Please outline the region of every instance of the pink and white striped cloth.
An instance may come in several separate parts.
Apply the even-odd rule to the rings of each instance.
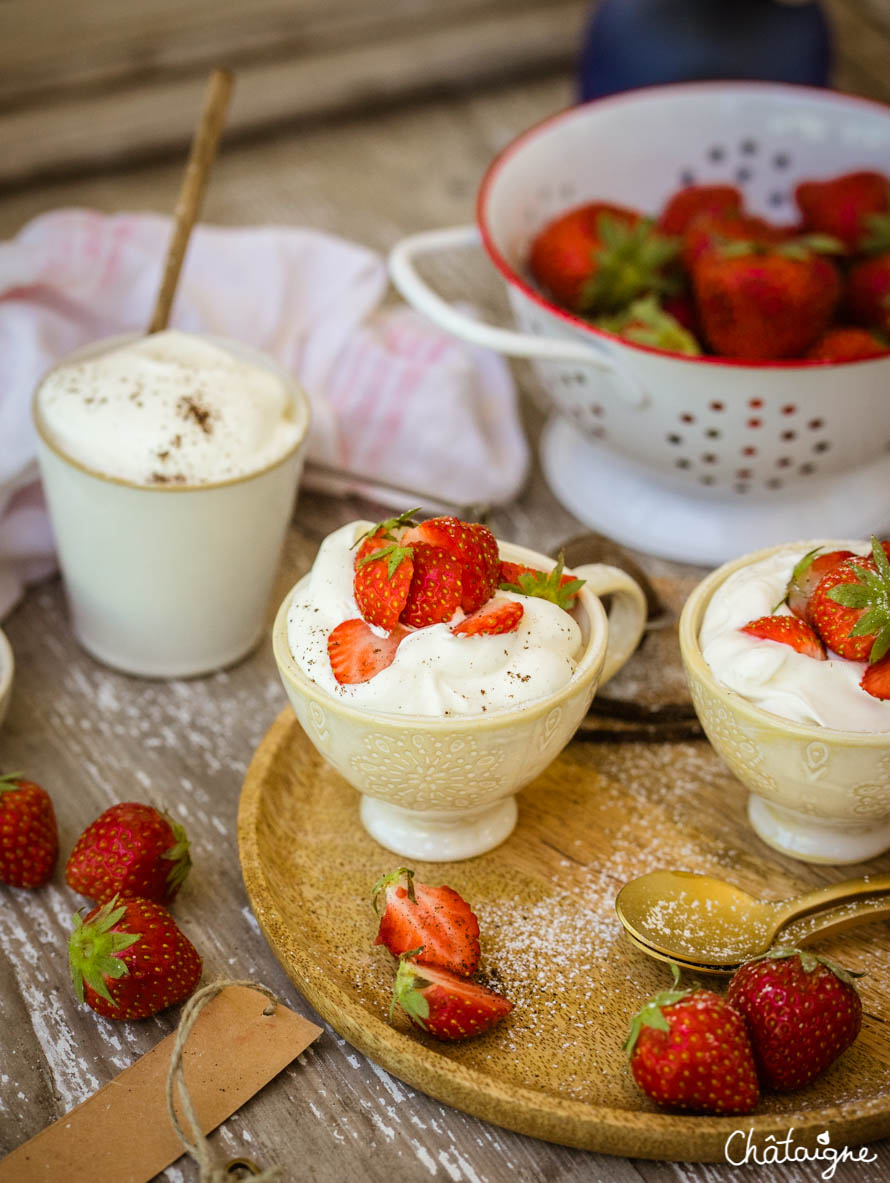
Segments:
[[[280,227],[227,228],[200,226],[193,233],[171,319],[172,327],[236,338],[273,356],[300,379],[313,404],[313,423],[305,483],[332,484],[321,466],[461,504],[509,501],[520,490],[529,456],[509,369],[499,356],[459,343],[408,308],[379,309],[388,283],[382,257],[359,245],[308,229]],[[105,215],[85,210],[63,210],[37,217],[13,240],[0,244],[0,619],[17,600],[25,583],[43,576],[53,569],[52,541],[38,484],[29,400],[40,376],[57,360],[81,344],[116,333],[141,330],[150,316],[170,231],[169,219],[147,214]]]

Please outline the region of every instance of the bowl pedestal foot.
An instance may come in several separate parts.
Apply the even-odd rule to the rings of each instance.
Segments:
[[[850,824],[818,818],[783,807],[752,794],[748,803],[748,816],[753,829],[766,844],[782,853],[807,862],[829,865],[842,865],[861,862],[874,858],[890,848],[890,823],[871,820]]]
[[[517,812],[515,797],[511,796],[479,809],[454,812],[411,810],[362,795],[360,813],[363,826],[375,840],[392,852],[406,858],[435,862],[455,861],[477,856],[491,850],[505,840],[515,827]]]

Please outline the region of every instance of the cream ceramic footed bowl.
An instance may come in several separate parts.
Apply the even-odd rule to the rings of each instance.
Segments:
[[[750,791],[747,816],[760,839],[780,852],[805,861],[829,865],[842,865],[870,859],[890,848],[890,732],[855,732],[790,721],[758,707],[719,682],[702,657],[699,636],[706,609],[715,592],[733,572],[766,558],[783,547],[775,547],[746,555],[717,569],[694,590],[684,606],[679,625],[680,646],[695,709],[707,737],[738,778]]]
[[[407,858],[447,862],[479,855],[501,843],[514,828],[518,810],[513,796],[547,767],[570,740],[589,707],[598,684],[609,679],[632,654],[642,634],[646,616],[645,598],[639,586],[623,571],[603,564],[574,569],[587,582],[579,593],[584,647],[571,681],[560,690],[513,709],[484,715],[436,717],[368,711],[339,701],[308,678],[293,657],[288,643],[287,618],[291,599],[301,583],[288,594],[278,612],[272,636],[275,656],[288,697],[308,738],[324,758],[362,794],[361,819],[368,832],[386,848]],[[531,550],[501,543],[503,558],[549,570],[554,561]],[[609,619],[597,595],[612,596]]]

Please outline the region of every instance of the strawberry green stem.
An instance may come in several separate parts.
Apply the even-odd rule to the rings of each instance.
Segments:
[[[116,907],[116,896],[101,907],[92,919],[85,924],[79,912],[73,916],[74,928],[69,940],[69,969],[78,1001],[84,1002],[84,983],[111,1004],[115,1005],[106,985],[106,978],[118,979],[129,974],[128,965],[117,955],[141,939],[140,935],[112,930],[125,914],[126,906]]]

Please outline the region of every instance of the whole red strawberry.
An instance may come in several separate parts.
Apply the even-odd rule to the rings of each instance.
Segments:
[[[398,624],[384,637],[378,636],[364,620],[354,618],[342,622],[333,629],[327,638],[327,649],[332,671],[337,682],[343,685],[366,682],[393,663],[399,644],[410,632]]]
[[[84,920],[78,913],[74,917],[74,928],[69,941],[69,964],[76,997],[105,1017],[127,1020],[147,1017],[189,997],[201,977],[202,961],[194,947],[181,931],[168,911],[158,903],[137,897],[121,898],[116,897],[91,910]]]
[[[841,240],[850,251],[858,250],[870,216],[890,211],[890,179],[878,172],[861,171],[842,175],[825,181],[803,181],[796,187],[795,196],[807,229],[833,236]]]
[[[666,204],[658,218],[658,228],[667,235],[682,235],[694,218],[703,214],[714,215],[741,213],[743,199],[739,188],[727,185],[690,185],[674,193]]]
[[[847,276],[846,305],[852,319],[881,333],[890,333],[890,249],[884,252],[857,262],[850,269]]]
[[[86,828],[77,841],[66,865],[66,881],[70,887],[100,903],[117,894],[140,897],[168,905],[177,894],[191,867],[188,838],[182,826],[167,815],[147,804],[128,802],[111,806]]]
[[[574,311],[604,315],[619,311],[639,296],[649,292],[663,293],[676,288],[676,277],[671,270],[680,246],[677,241],[658,232],[650,221],[631,209],[600,203],[589,203],[569,211],[548,224],[533,241],[529,259],[530,270],[538,284],[560,304]]]
[[[684,268],[691,274],[699,260],[711,251],[721,249],[732,242],[746,242],[762,247],[783,241],[790,236],[787,229],[773,225],[760,218],[737,211],[719,213],[711,211],[703,211],[689,220],[682,237],[681,257]]]
[[[769,360],[802,356],[827,327],[842,292],[840,278],[834,265],[801,241],[789,242],[765,248],[742,242],[704,253],[697,263],[692,277],[703,334],[713,350],[722,356],[753,360]]]
[[[806,359],[840,363],[875,358],[890,352],[890,346],[873,332],[865,328],[838,326],[827,330],[807,352]],[[887,293],[890,298],[890,255],[887,257]],[[890,325],[890,300],[888,300],[888,325]]]
[[[15,887],[32,888],[40,886],[49,880],[54,869],[58,853],[57,824],[51,799],[42,787],[17,772],[0,776],[0,882]]]
[[[649,1001],[633,1018],[625,1047],[634,1079],[641,1089],[659,1104],[706,1113],[741,1114],[752,1112],[759,1100],[759,1089],[751,1046],[742,1016],[719,995],[703,989],[680,990],[675,987],[679,977],[674,966],[675,988],[664,991]]]
[[[793,614],[804,621],[808,621],[809,602],[813,592],[823,576],[845,559],[853,557],[853,552],[846,550],[823,552],[820,546],[806,553],[796,564],[786,589],[785,601]]]
[[[634,301],[624,310],[611,316],[596,318],[596,326],[627,340],[648,347],[690,356],[699,356],[702,351],[695,337],[655,296],[650,294]],[[673,306],[677,308],[680,297],[674,297]]]
[[[834,566],[819,582],[811,596],[808,610],[809,620],[827,646],[841,656],[850,660],[877,663],[890,649],[890,563],[887,556],[890,545],[872,538],[872,557],[851,557]]]
[[[458,975],[468,977],[478,969],[480,953],[478,920],[467,903],[452,887],[427,885],[416,881],[413,870],[401,867],[379,879],[372,891],[372,903],[376,912],[383,911],[374,945],[385,945],[394,956],[401,956],[411,950],[415,951],[414,959],[418,964],[438,966]]]
[[[456,1041],[482,1034],[499,1022],[513,1009],[513,1003],[498,993],[470,979],[453,974],[437,966],[419,965],[414,957],[421,950],[414,950],[401,957],[396,977],[390,1019],[397,1004],[402,1008],[412,1023],[440,1040]]]
[[[731,978],[726,1000],[745,1017],[761,1082],[772,1089],[787,1090],[799,1088],[811,1082],[853,1043],[861,1027],[862,1006],[852,974],[825,958],[793,949],[777,948],[742,965]]]

